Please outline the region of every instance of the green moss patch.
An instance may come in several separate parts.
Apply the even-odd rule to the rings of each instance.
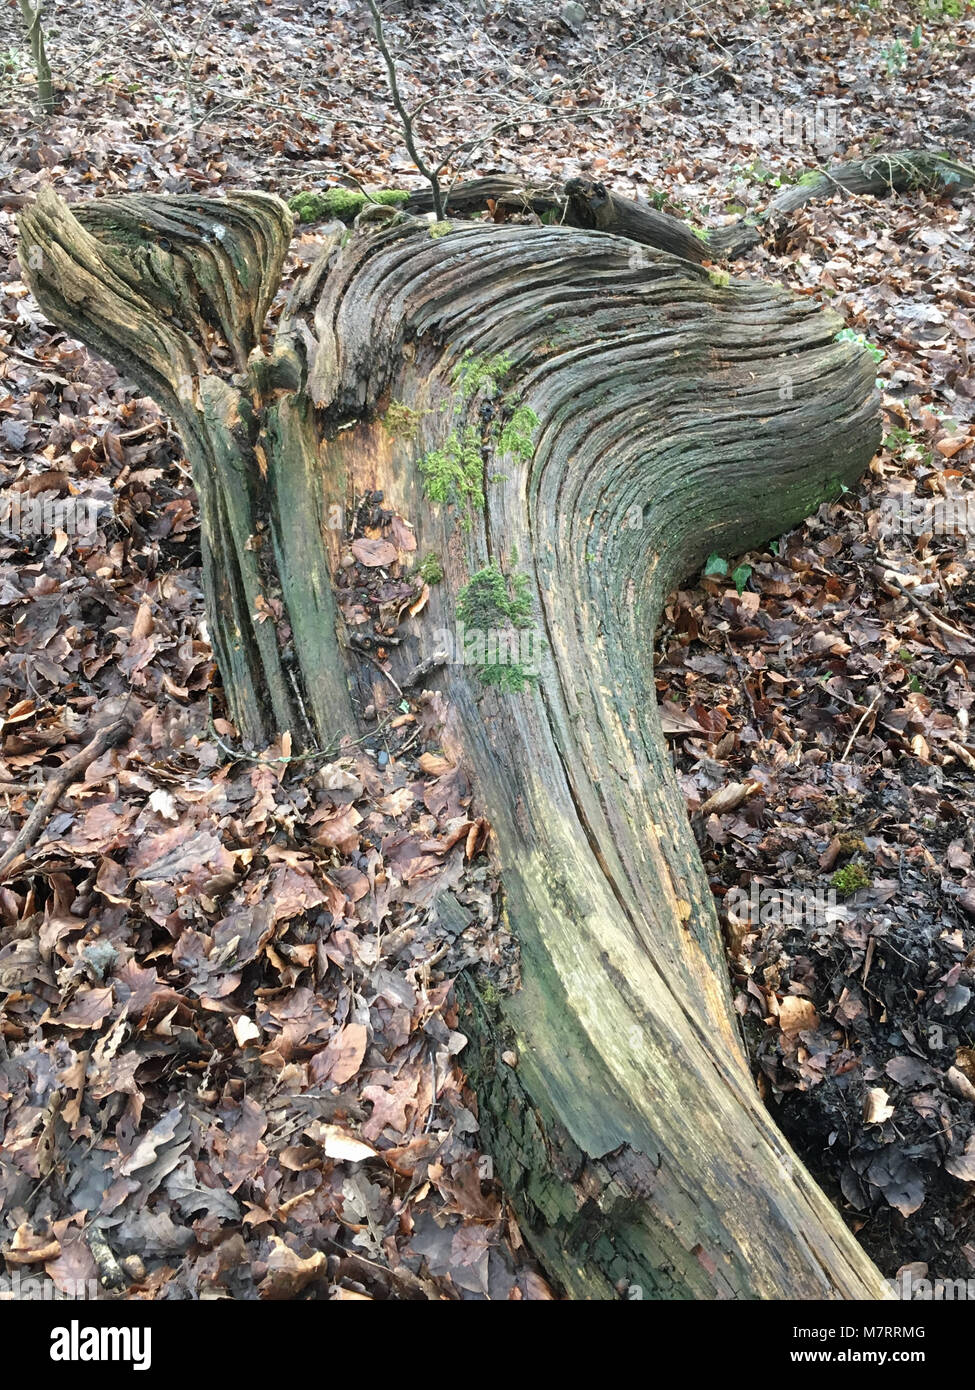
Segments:
[[[415,436],[422,413],[401,402],[391,401],[382,422],[385,429],[394,439],[410,440]]]
[[[511,368],[512,364],[511,358],[504,354],[488,358],[475,356],[471,350],[467,350],[452,370],[452,381],[458,388],[463,400],[468,400],[480,390],[487,388],[492,390],[497,387]]]
[[[528,577],[522,574],[505,576],[497,564],[492,564],[474,574],[458,597],[457,615],[465,627],[465,653],[472,649],[483,654],[483,660],[475,661],[477,677],[483,685],[494,687],[505,693],[519,693],[539,678],[533,665],[539,642],[532,618],[532,606]],[[521,636],[531,630],[527,643]]]
[[[301,223],[306,223],[336,219],[350,223],[358,214],[367,201],[367,195],[361,191],[336,187],[319,191],[308,190],[297,193],[289,201],[288,206]],[[410,196],[407,191],[391,189],[369,190],[368,201],[388,206],[395,206],[406,202]]]
[[[870,877],[862,865],[856,862],[852,862],[835,873],[831,879],[831,883],[841,897],[845,898],[852,897],[857,891],[870,885],[871,881]]]
[[[431,585],[440,583],[445,575],[439,555],[431,552],[425,556],[419,565],[417,571],[418,575],[426,584]]]
[[[426,498],[435,503],[452,503],[462,507],[469,513],[471,507],[481,510],[484,506],[483,467],[478,432],[474,426],[467,425],[462,432],[455,430],[449,435],[440,448],[430,451],[417,462]]]
[[[511,414],[502,427],[498,439],[498,453],[514,455],[527,462],[531,460],[534,450],[534,434],[540,423],[537,414],[529,407],[523,404],[515,407]]]

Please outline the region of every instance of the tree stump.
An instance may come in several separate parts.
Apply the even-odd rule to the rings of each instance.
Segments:
[[[886,1287],[836,1212],[790,1151],[758,1097],[736,1023],[718,920],[661,731],[652,672],[653,635],[666,595],[713,551],[732,556],[786,530],[860,474],[880,441],[873,363],[865,350],[834,339],[840,321],[776,287],[742,282],[598,229],[428,222],[407,216],[349,234],[339,226],[283,312],[272,343],[262,330],[293,229],[287,208],[271,196],[110,198],[69,208],[48,190],[21,216],[23,265],[44,311],[154,394],[179,427],[200,496],[211,634],[233,717],[244,739],[259,747],[287,728],[302,745],[324,745],[375,697],[376,672],[338,632],[330,578],[343,538],[326,524],[329,508],[374,490],[415,525],[419,555],[436,551],[445,570],[412,634],[389,658],[396,680],[432,654],[432,633],[488,636],[471,661],[451,661],[436,677],[449,709],[442,746],[469,770],[503,871],[505,915],[520,948],[521,989],[501,996],[465,976],[458,987],[485,1148],[542,1263],[572,1298],[882,1298]],[[489,629],[530,649],[531,661],[492,659]]]

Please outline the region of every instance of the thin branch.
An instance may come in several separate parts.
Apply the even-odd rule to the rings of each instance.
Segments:
[[[855,741],[862,727],[870,715],[876,708],[881,698],[881,694],[879,692],[868,708],[866,708],[853,729],[839,761],[842,763],[846,762]]]
[[[41,20],[43,0],[18,0],[19,6],[27,26],[27,32],[37,79],[38,99],[41,110],[48,114],[52,113],[55,107],[51,69],[46,54],[44,36]]]
[[[881,565],[874,565],[871,570],[881,586],[888,594],[903,598],[925,618],[927,622],[956,641],[964,643],[971,650],[975,645],[975,641],[970,634],[964,632],[948,623],[903,585],[893,572]]]
[[[98,758],[111,749],[130,739],[133,729],[132,721],[124,716],[111,724],[103,727],[81,751],[61,765],[46,782],[32,810],[17,835],[0,858],[0,880],[7,870],[37,839],[64,791]]]
[[[373,18],[376,41],[386,67],[391,99],[401,121],[406,148],[420,174],[430,183],[435,215],[438,221],[444,220],[444,208],[438,174],[427,165],[416,144],[412,114],[408,112],[399,90],[394,60],[385,39],[381,13],[377,0],[367,0]]]

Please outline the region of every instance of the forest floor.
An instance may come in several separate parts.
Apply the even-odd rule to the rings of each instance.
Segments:
[[[239,756],[221,709],[202,606],[198,511],[179,442],[150,400],[43,319],[17,263],[15,211],[48,182],[70,200],[108,193],[261,187],[285,196],[331,184],[420,187],[392,113],[366,6],[344,0],[137,3],[52,0],[47,27],[59,110],[38,119],[17,7],[0,13],[0,565],[0,851],[24,823],[40,782],[123,709],[136,723],[131,740],[93,763],[0,886],[0,1298],[19,1280],[99,1281],[102,1297],[525,1299],[556,1297],[526,1253],[514,1218],[481,1153],[450,988],[459,969],[507,969],[498,880],[473,790],[437,751],[435,691],[399,711],[418,737],[397,757],[378,734],[318,766]],[[829,304],[876,349],[886,417],[884,445],[860,486],[760,554],[713,558],[700,583],[673,596],[658,640],[657,685],[677,769],[726,928],[736,996],[758,1081],[781,1125],[887,1275],[908,1264],[941,1278],[975,1275],[975,881],[972,811],[975,740],[969,729],[975,650],[975,377],[974,198],[948,194],[835,199],[804,209],[731,269],[780,282]],[[971,160],[975,117],[975,23],[928,2],[857,5],[602,2],[573,30],[556,3],[386,3],[383,13],[408,100],[429,99],[419,124],[425,148],[462,177],[498,170],[561,180],[580,173],[708,227],[764,205],[780,182],[836,158],[921,145]],[[298,229],[289,274],[297,273],[320,244],[314,227]],[[72,528],[82,502],[98,506],[94,530]]]

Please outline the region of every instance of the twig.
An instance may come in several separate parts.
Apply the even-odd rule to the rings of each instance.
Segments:
[[[9,866],[35,842],[66,788],[74,781],[95,761],[107,751],[122,744],[131,737],[133,726],[132,720],[124,716],[100,730],[80,752],[61,765],[49,778],[21,829],[0,859],[0,880],[4,877]]]
[[[840,760],[841,763],[845,763],[855,740],[861,728],[869,716],[877,706],[881,697],[879,692],[868,708],[864,711],[853,730],[846,745]]]
[[[872,566],[872,571],[882,588],[889,594],[906,599],[929,623],[955,640],[965,643],[970,649],[975,650],[975,639],[970,635],[952,626],[939,617],[930,607],[899,583],[895,575],[881,565]]]
[[[394,60],[385,40],[381,13],[377,0],[367,0],[373,18],[375,37],[386,67],[391,99],[401,121],[406,148],[417,169],[431,186],[435,214],[438,221],[444,220],[444,212],[442,194],[437,171],[430,169],[417,147],[414,134],[413,117],[407,110],[400,94]]]
[[[404,692],[402,688],[388,671],[386,671],[381,663],[367,651],[361,651],[358,654],[366,657],[375,667],[390,683],[399,696],[403,698]]]
[[[436,1046],[431,1040],[430,1047],[430,1057],[432,1072],[432,1097],[423,1130],[423,1135],[427,1134],[432,1125],[433,1119],[438,1103],[438,1079],[436,1055]]]
[[[394,717],[395,711],[391,713],[373,730],[369,731],[357,738],[345,738],[341,732],[336,733],[329,744],[300,754],[270,758],[235,749],[222,740],[216,730],[213,720],[213,698],[212,693],[208,696],[209,709],[208,718],[208,731],[220,749],[226,753],[233,762],[246,762],[264,766],[287,766],[320,758],[330,759],[339,755],[345,742],[351,747],[361,745],[368,739],[377,736]]]
[[[437,651],[430,656],[420,661],[408,674],[402,681],[402,689],[405,691],[413,688],[424,680],[436,670],[447,664],[450,655],[445,651]]]

